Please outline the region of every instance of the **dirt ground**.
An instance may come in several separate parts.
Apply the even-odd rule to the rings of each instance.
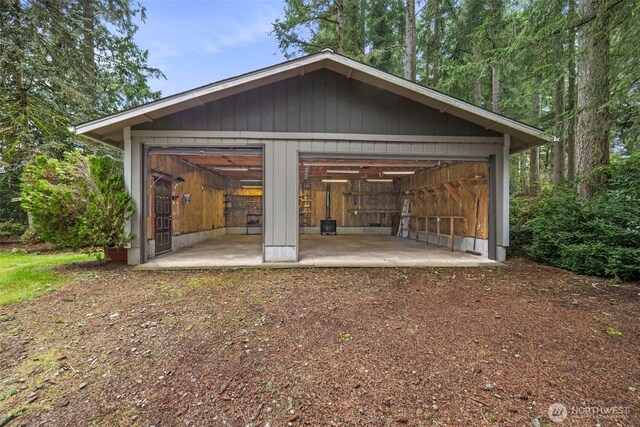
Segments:
[[[268,426],[480,426],[560,425],[550,421],[548,410],[552,403],[563,403],[569,414],[562,425],[640,426],[640,283],[617,286],[610,281],[582,276],[518,259],[494,268],[237,270],[190,272],[136,272],[123,265],[99,266],[91,263],[64,267],[64,273],[73,276],[72,283],[32,301],[0,308],[0,419],[13,425]]]

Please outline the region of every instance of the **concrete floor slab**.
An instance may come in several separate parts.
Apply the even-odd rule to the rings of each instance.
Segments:
[[[258,268],[299,267],[469,267],[501,264],[495,261],[461,252],[452,252],[448,249],[392,236],[370,235],[340,235],[334,236],[300,235],[299,263],[262,263],[261,236],[228,235],[191,247],[161,255],[146,263],[135,268],[141,270],[170,269],[192,269],[250,267]]]
[[[400,266],[409,267],[444,266],[478,266],[484,264],[493,264],[497,262],[481,257],[475,256],[462,252],[451,252],[449,249],[389,235],[343,235],[331,236],[305,235],[301,237],[299,259],[299,264],[305,266],[328,267],[395,267]]]

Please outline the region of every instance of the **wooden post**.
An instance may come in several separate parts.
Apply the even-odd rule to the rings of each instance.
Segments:
[[[452,216],[450,219],[450,234],[451,252],[455,251],[454,250],[454,219]]]

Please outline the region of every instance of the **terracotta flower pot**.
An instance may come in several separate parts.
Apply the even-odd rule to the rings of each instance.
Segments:
[[[105,252],[106,258],[108,262],[127,262],[127,248],[105,248]]]

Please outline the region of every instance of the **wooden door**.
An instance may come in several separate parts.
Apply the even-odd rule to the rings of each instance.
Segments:
[[[156,254],[158,254],[169,251],[173,248],[171,240],[172,234],[171,196],[171,186],[169,181],[161,178],[157,180],[154,186],[155,194],[154,233]]]

